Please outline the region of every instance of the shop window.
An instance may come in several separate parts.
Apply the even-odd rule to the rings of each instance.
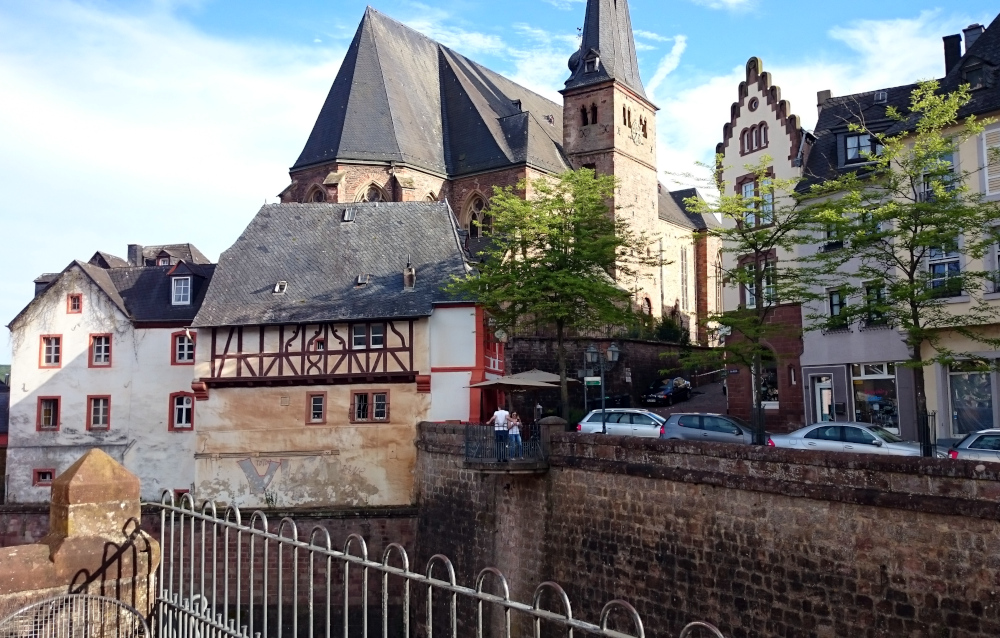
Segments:
[[[949,368],[949,392],[951,404],[951,421],[952,435],[958,437],[981,430],[995,427],[993,416],[992,373],[973,363],[956,363]]]
[[[896,369],[893,363],[852,364],[852,388],[854,399],[855,421],[877,425],[895,433],[899,433],[899,420],[896,375]]]
[[[774,408],[778,407],[779,397],[778,368],[777,361],[772,354],[771,356],[765,356],[761,364],[761,373],[756,385],[759,395],[761,403],[764,407]]]

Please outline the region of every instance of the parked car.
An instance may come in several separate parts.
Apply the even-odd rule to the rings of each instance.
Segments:
[[[753,429],[751,425],[740,418],[727,415],[704,413],[680,413],[668,416],[661,429],[660,438],[679,440],[697,440],[744,444],[749,445],[753,443]],[[767,446],[774,446],[768,433]]]
[[[624,435],[654,438],[660,436],[660,428],[665,419],[661,416],[644,409],[626,408],[607,408],[605,412],[605,421],[608,435]],[[577,425],[576,430],[581,433],[602,433],[602,410],[591,410]]]
[[[651,384],[647,392],[643,397],[643,402],[647,404],[658,405],[671,405],[677,402],[690,398],[691,394],[691,383],[680,377],[677,378],[658,381]]]
[[[906,441],[885,429],[868,423],[848,422],[824,422],[810,425],[788,434],[771,436],[776,447],[792,449],[832,451],[902,456],[922,456],[919,442]],[[939,449],[937,453],[938,458],[947,456]]]
[[[1000,462],[1000,429],[985,429],[968,435],[960,441],[954,444],[948,451],[948,456],[953,459],[974,460]]]

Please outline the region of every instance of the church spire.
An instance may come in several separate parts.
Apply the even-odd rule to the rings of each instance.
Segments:
[[[571,75],[565,85],[567,90],[615,79],[640,96],[647,99],[639,73],[636,52],[627,0],[588,0],[582,38],[581,48],[570,57],[569,64]]]

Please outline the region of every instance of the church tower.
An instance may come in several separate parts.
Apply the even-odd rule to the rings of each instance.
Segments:
[[[647,97],[639,73],[635,46],[627,0],[588,0],[580,49],[569,59],[570,76],[561,92],[564,96],[563,129],[564,149],[574,169],[588,166],[600,174],[611,174],[617,177],[620,184],[614,198],[615,214],[625,218],[636,232],[645,232],[650,238],[658,236],[658,178],[656,164],[656,108]],[[637,303],[657,316],[661,314],[659,282],[654,275],[640,280]]]

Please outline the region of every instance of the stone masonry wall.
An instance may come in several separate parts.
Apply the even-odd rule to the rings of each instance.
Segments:
[[[604,603],[620,596],[639,610],[649,635],[671,636],[692,619],[713,622],[731,637],[983,637],[1000,635],[1000,568],[995,549],[1000,541],[1000,470],[972,462],[837,455],[713,444],[554,433],[548,474],[532,476],[477,473],[463,468],[461,427],[422,424],[418,443],[417,490],[420,510],[416,542],[421,562],[438,551],[454,558],[460,583],[469,585],[480,568],[495,564],[509,577],[513,597],[528,602],[536,584],[549,579],[563,584],[574,606],[574,616],[595,622]]]

